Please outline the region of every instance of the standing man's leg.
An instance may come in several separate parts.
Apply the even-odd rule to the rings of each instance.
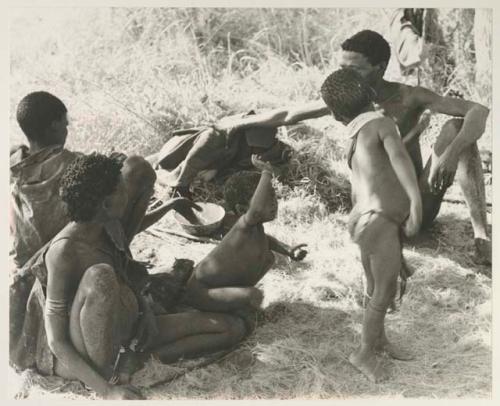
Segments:
[[[364,255],[369,255],[369,262],[363,260],[363,265],[369,267],[365,272],[371,273],[373,280],[373,294],[368,304],[364,314],[360,346],[349,356],[349,361],[369,379],[374,382],[378,382],[386,378],[385,372],[379,359],[376,354],[379,349],[381,339],[384,335],[384,321],[387,310],[395,295],[398,275],[401,265],[401,248],[399,238],[399,230],[397,225],[378,216],[365,232],[360,243],[360,247]]]

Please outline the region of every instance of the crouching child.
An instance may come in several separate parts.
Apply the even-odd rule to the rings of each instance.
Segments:
[[[276,195],[271,183],[273,167],[253,154],[252,161],[254,166],[261,171],[260,175],[254,172],[244,172],[241,176],[235,175],[226,182],[224,193],[227,204],[233,208],[240,217],[218,245],[196,266],[186,286],[185,302],[201,310],[234,313],[246,319],[248,330],[253,330],[255,322],[255,312],[260,309],[263,298],[262,292],[255,286],[275,263],[273,251],[287,256],[296,261],[302,260],[306,256],[305,243],[291,247],[266,234],[264,230],[264,223],[272,221],[276,218],[278,207]]]

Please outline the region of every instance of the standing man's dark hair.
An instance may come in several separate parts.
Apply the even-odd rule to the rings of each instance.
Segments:
[[[346,39],[341,45],[342,50],[359,53],[365,56],[373,66],[383,63],[387,66],[391,55],[390,47],[387,41],[379,33],[369,30],[363,30]]]
[[[51,126],[53,122],[61,120],[67,112],[67,108],[61,100],[55,96],[45,91],[37,91],[26,95],[18,104],[16,116],[18,123],[29,141],[44,142],[39,138],[44,136],[46,130]]]

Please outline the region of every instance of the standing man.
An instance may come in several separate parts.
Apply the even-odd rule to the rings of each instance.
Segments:
[[[444,97],[420,86],[410,86],[395,82],[389,82],[383,77],[390,58],[390,46],[380,34],[369,30],[363,30],[344,41],[341,46],[341,67],[351,68],[359,72],[369,83],[376,93],[375,101],[386,115],[394,119],[416,170],[423,203],[423,215],[422,228],[428,227],[438,214],[444,194],[456,176],[469,209],[474,235],[477,262],[483,264],[491,264],[491,242],[487,229],[485,194],[484,181],[479,152],[476,142],[484,132],[489,109],[475,102],[449,97]],[[452,116],[443,126],[435,142],[431,155],[424,166],[418,137],[426,126],[421,124],[426,118],[425,110]]]

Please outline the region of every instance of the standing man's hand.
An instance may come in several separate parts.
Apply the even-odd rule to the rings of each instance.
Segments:
[[[411,237],[417,234],[420,228],[422,221],[422,206],[421,201],[414,203],[412,201],[410,208],[410,213],[407,219],[404,224],[404,232],[407,237]]]

